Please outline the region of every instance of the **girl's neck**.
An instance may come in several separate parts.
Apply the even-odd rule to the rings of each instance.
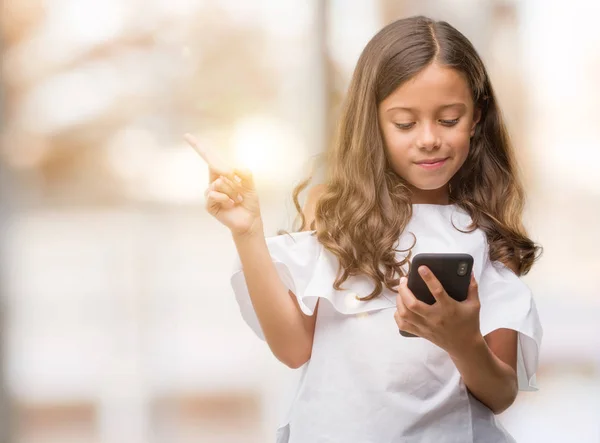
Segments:
[[[449,205],[450,203],[448,188],[449,187],[445,186],[435,190],[423,190],[413,187],[412,188],[412,193],[411,200],[412,204],[420,204],[443,205]]]

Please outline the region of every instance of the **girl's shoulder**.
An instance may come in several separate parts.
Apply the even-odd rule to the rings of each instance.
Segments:
[[[286,232],[273,236],[269,236],[265,238],[270,251],[271,250],[277,250],[283,248],[298,253],[316,252],[316,250],[321,246],[317,238],[317,232],[313,230],[313,231]]]
[[[439,249],[440,252],[447,252],[446,248],[463,248],[479,250],[481,252],[488,250],[487,239],[484,232],[478,228],[472,229],[472,218],[465,210],[456,205],[444,205],[414,204],[413,209],[413,215],[400,235],[399,242],[400,249],[407,249],[416,240],[417,251],[424,247],[428,250],[419,252],[433,252]],[[267,244],[272,255],[279,255],[292,256],[297,260],[306,263],[311,260],[315,260],[323,251],[323,246],[319,241],[315,230],[279,234],[275,236],[266,237]]]

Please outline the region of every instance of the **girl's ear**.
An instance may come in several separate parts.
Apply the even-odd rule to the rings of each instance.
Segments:
[[[481,118],[482,113],[480,107],[476,107],[474,111],[473,123],[471,128],[470,135],[472,138],[474,135],[476,126],[479,122]]]

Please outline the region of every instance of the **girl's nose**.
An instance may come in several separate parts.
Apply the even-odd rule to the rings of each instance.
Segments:
[[[429,151],[439,148],[441,142],[436,130],[435,126],[431,124],[426,123],[421,126],[421,130],[417,142],[417,146],[421,149]]]

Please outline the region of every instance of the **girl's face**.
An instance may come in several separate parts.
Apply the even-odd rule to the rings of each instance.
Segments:
[[[380,103],[378,110],[379,123],[389,161],[395,173],[402,177],[413,190],[413,203],[448,204],[448,183],[463,164],[469,152],[470,142],[480,115],[475,109],[470,89],[466,80],[459,71],[433,63],[397,89]]]

